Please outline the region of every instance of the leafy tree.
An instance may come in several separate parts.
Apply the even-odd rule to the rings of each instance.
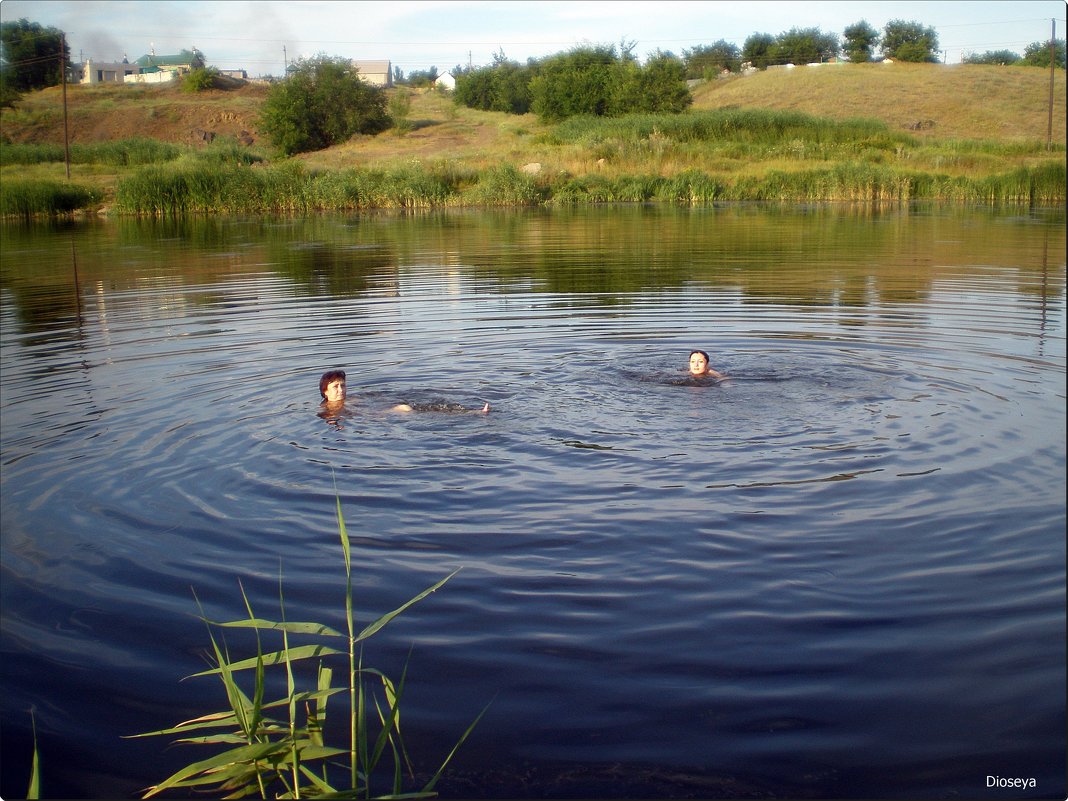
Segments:
[[[998,65],[1009,65],[1014,64],[1020,60],[1019,54],[1009,50],[999,50],[997,51],[987,51],[982,54],[969,53],[964,56],[963,62],[969,64]]]
[[[601,116],[608,115],[612,105],[612,96],[620,62],[613,46],[592,46],[588,45],[542,60],[539,73],[531,79],[532,110],[547,121],[559,121],[572,116],[586,114]]]
[[[345,142],[355,134],[376,134],[390,127],[392,122],[386,110],[387,102],[385,92],[361,79],[349,60],[320,54],[315,57],[298,61],[286,80],[272,86],[264,102],[261,114],[261,126],[273,145],[287,155],[321,149]]]
[[[493,67],[483,67],[454,73],[456,84],[454,90],[454,102],[460,105],[481,110],[488,110],[492,109],[496,99],[496,92],[495,71]]]
[[[413,88],[424,88],[433,86],[440,74],[435,66],[431,66],[428,70],[418,70],[409,72],[406,83]]]
[[[396,84],[404,84],[404,75],[403,71],[400,67],[395,65],[393,68],[393,82]]]
[[[619,77],[609,110],[611,115],[622,115],[630,113],[680,113],[692,103],[692,97],[685,83],[685,66],[680,59],[669,53],[662,53],[651,57],[643,68],[630,61],[623,62],[620,66]]]
[[[754,68],[764,69],[773,62],[773,50],[775,46],[775,39],[772,35],[765,33],[754,33],[747,38],[743,44],[742,53],[742,61],[750,63]]]
[[[635,50],[638,44],[636,40],[628,40],[624,37],[621,37],[619,54],[620,53],[620,62],[637,62],[637,57],[635,54]]]
[[[533,76],[532,70],[506,58],[501,54],[495,55],[493,66],[457,71],[453,73],[455,79],[454,100],[457,104],[478,109],[523,114],[529,111],[531,103],[530,81]]]
[[[17,98],[18,94],[60,84],[63,79],[63,69],[70,69],[69,48],[64,45],[63,32],[53,27],[46,28],[25,18],[0,24],[0,98]]]
[[[687,78],[707,78],[719,74],[725,69],[734,72],[740,71],[741,55],[739,48],[735,45],[722,39],[710,45],[699,45],[690,49],[683,50],[683,58],[685,65],[685,74]]]
[[[521,66],[516,62],[508,62],[499,65],[496,69],[495,78],[495,98],[490,110],[510,112],[516,114],[525,114],[530,110],[532,99],[530,84],[534,74],[530,67]]]
[[[531,110],[547,121],[558,121],[575,115],[616,116],[632,113],[663,112],[680,112],[693,101],[685,84],[685,67],[681,59],[669,53],[656,53],[643,68],[633,58],[624,42],[624,56],[618,56],[612,46],[583,46],[532,64],[530,82]]]
[[[21,94],[16,91],[7,81],[0,78],[0,108],[13,108],[20,98],[21,100]]]
[[[195,47],[191,50],[184,50],[180,51],[179,55],[185,63],[188,63],[192,69],[205,69],[206,62],[202,52]]]
[[[1042,42],[1034,42],[1025,47],[1025,52],[1020,64],[1024,66],[1050,67],[1050,41]],[[1054,57],[1056,66],[1064,69],[1066,62],[1066,45],[1064,39],[1054,39]]]
[[[888,22],[885,27],[882,39],[882,49],[884,54],[892,59],[909,62],[938,62],[937,53],[939,46],[937,34],[932,27],[925,27],[918,22],[896,19]]]
[[[837,34],[825,33],[818,28],[794,28],[779,35],[772,50],[773,63],[782,64],[790,63],[797,64],[817,63],[838,55],[840,48]]]
[[[875,50],[879,43],[880,38],[878,31],[865,21],[865,19],[846,27],[843,33],[845,41],[843,48],[844,53],[850,62],[859,63],[871,61]]]

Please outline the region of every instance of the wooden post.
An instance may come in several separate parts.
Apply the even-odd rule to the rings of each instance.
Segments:
[[[1051,22],[1050,55],[1050,77],[1049,86],[1048,119],[1047,150],[1052,150],[1053,109],[1055,77],[1056,32],[1055,17]]]
[[[70,163],[69,132],[67,98],[66,61],[66,53],[65,32],[61,36],[61,43],[60,64],[62,80],[62,88],[64,119],[64,135],[65,157],[66,177],[69,182],[70,178]]]

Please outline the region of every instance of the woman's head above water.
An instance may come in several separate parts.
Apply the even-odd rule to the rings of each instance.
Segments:
[[[722,375],[709,366],[709,357],[708,353],[702,350],[694,350],[690,352],[688,368],[691,375],[696,377],[703,376],[709,376],[715,378],[722,378]]]
[[[340,370],[332,370],[324,373],[319,380],[319,389],[324,403],[336,403],[345,400],[346,392],[346,375],[344,371]]]

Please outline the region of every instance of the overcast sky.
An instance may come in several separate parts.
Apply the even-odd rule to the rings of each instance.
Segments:
[[[246,69],[251,76],[283,74],[285,62],[319,53],[362,59],[389,59],[406,73],[436,67],[440,73],[458,65],[486,66],[500,49],[508,58],[522,62],[563,51],[582,43],[618,45],[623,40],[636,43],[635,54],[642,59],[658,49],[681,55],[686,49],[724,39],[740,47],[751,33],[778,34],[798,26],[839,34],[849,25],[864,19],[880,32],[889,20],[902,19],[935,28],[947,64],[960,63],[963,53],[1007,49],[1021,54],[1029,43],[1048,40],[1054,18],[1057,38],[1065,37],[1065,5],[1063,0],[952,0],[933,2],[849,2],[845,1],[699,0],[395,0],[324,2],[308,0],[150,0],[0,0],[0,20],[25,19],[66,31],[73,60],[120,61],[125,54],[132,61],[146,53],[171,54],[196,46],[210,65],[223,69]]]

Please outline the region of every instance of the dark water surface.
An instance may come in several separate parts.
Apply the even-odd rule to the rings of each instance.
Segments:
[[[276,618],[280,568],[288,618],[342,624],[343,570],[334,514],[335,482],[353,541],[359,616],[364,624],[462,565],[461,573],[370,641],[366,661],[396,675],[412,649],[404,723],[418,770],[432,770],[481,707],[494,702],[438,789],[460,797],[1065,798],[1065,212],[737,206],[696,211],[637,207],[573,211],[95,223],[3,228],[0,310],[2,341],[2,788],[5,799],[24,795],[32,748],[29,709],[35,710],[46,796],[128,797],[205,752],[166,748],[167,739],[121,740],[225,706],[216,679],[179,680],[203,668],[207,638],[191,590],[216,620],[243,616],[239,579],[258,613]],[[351,402],[339,426],[318,417],[317,376],[330,367],[347,369]],[[705,348],[728,382],[681,381],[690,348]],[[391,413],[395,402],[493,408],[488,415],[446,411]],[[1035,779],[1034,790],[989,789],[987,776]]]

